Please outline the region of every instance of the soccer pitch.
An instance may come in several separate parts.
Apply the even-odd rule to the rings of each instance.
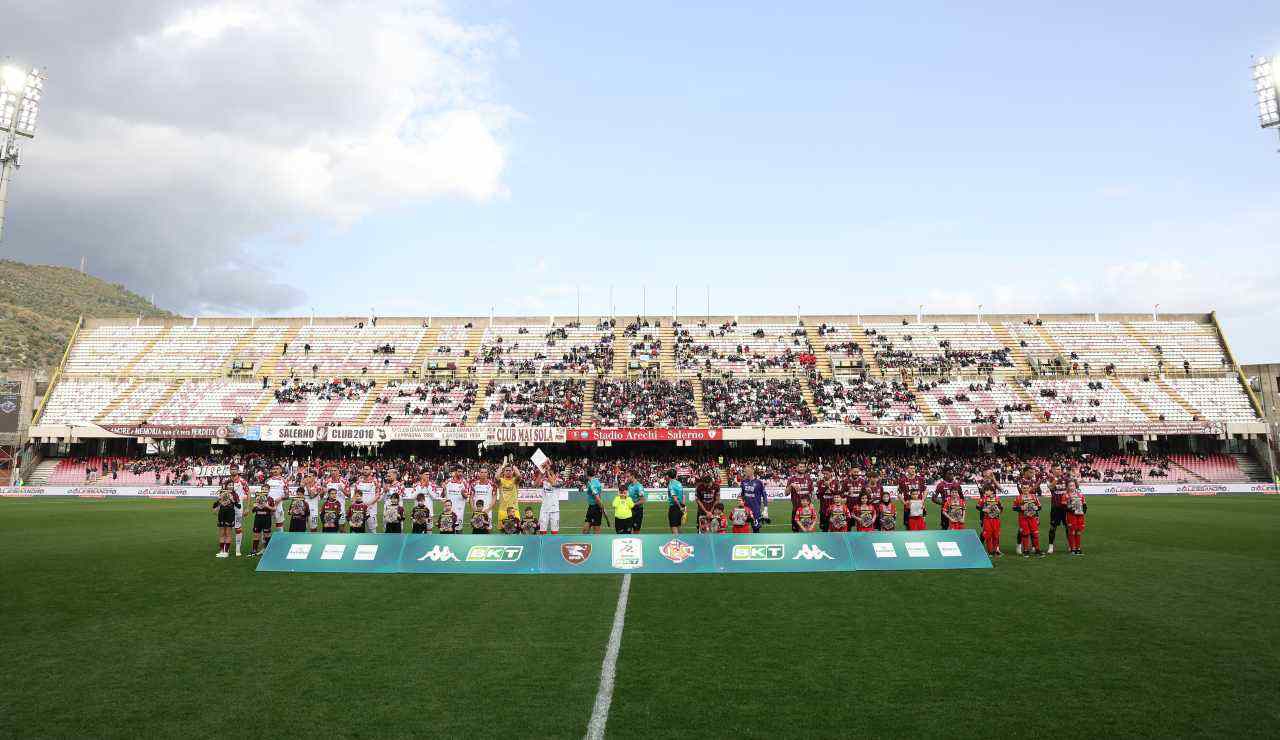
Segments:
[[[606,734],[615,737],[736,736],[1270,736],[1280,719],[1276,693],[1280,680],[1280,497],[1091,499],[1083,557],[998,558],[992,571],[633,576]],[[0,587],[6,631],[0,733],[5,736],[205,736],[260,732],[291,736],[361,736],[582,737],[588,728],[622,576],[305,575],[256,572],[253,558],[217,560],[214,518],[206,501],[0,500]],[[650,504],[645,532],[661,532],[666,510]],[[562,520],[572,532],[582,516],[581,505],[565,505]],[[774,531],[785,529],[787,505],[773,505]],[[1004,550],[1013,553],[1013,517],[1006,511]]]

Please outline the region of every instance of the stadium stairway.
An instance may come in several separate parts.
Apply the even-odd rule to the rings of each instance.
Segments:
[[[136,378],[128,381],[128,385],[112,399],[94,419],[95,423],[100,422],[114,412],[132,393],[140,382]],[[131,364],[136,363],[139,358],[135,358]]]
[[[1179,470],[1186,474],[1192,480],[1196,482],[1210,482],[1210,479],[1183,465],[1174,460],[1170,459],[1169,463],[1171,467]]]
[[[593,377],[588,377],[585,382],[581,420],[581,425],[585,427],[590,427],[594,426],[594,396],[597,380]]]
[[[1127,335],[1144,348],[1151,358],[1151,364],[1155,364],[1163,357],[1155,349],[1151,342],[1129,322],[1122,322],[1121,324]]]
[[[675,330],[668,321],[659,327],[658,335],[662,344],[660,358],[660,367],[661,377],[673,381],[681,376],[676,364],[674,352],[676,343]],[[701,404],[699,400],[699,409],[701,414]],[[695,390],[695,393],[700,393],[700,390]]]
[[[806,378],[796,375],[799,384],[802,397],[813,416],[814,419],[821,419],[822,415],[814,399],[811,385]]]
[[[1031,394],[1020,383],[1014,382],[1009,385],[1023,402],[1027,404],[1031,407],[1035,419],[1040,420],[1044,419],[1045,414],[1045,410]]]
[[[184,381],[175,379],[171,381],[168,386],[155,403],[148,407],[141,418],[144,422],[149,421],[156,412],[169,402],[182,386]]]
[[[1133,392],[1125,383],[1119,382],[1110,384],[1123,394],[1126,399],[1146,415],[1149,421],[1157,421],[1160,415],[1153,411],[1148,404]]]
[[[1065,359],[1070,355],[1044,326],[1039,324],[1033,324],[1034,329],[1048,347],[1055,353]]]
[[[168,337],[172,330],[172,326],[166,326],[162,331],[158,332],[148,340],[141,350],[121,369],[119,374],[123,376],[127,376],[131,374],[137,364],[150,353],[159,342]]]
[[[410,364],[410,369],[415,370],[422,374],[428,355],[432,349],[438,345],[438,340],[440,332],[439,327],[433,324],[424,332]]]
[[[1156,376],[1154,379],[1155,384],[1178,405],[1181,407],[1195,418],[1204,418],[1199,410],[1191,404],[1174,388],[1166,383],[1162,376]]]
[[[626,341],[634,338],[616,336],[614,342],[614,348],[613,361],[610,369],[609,377],[616,379],[625,379],[628,374],[628,368],[630,357],[630,342]]]
[[[368,391],[359,411],[356,417],[362,420],[363,424],[367,425],[380,423],[379,421],[370,418],[374,413],[375,403],[380,394],[382,388],[374,387]]]
[[[477,385],[477,390],[475,402],[467,412],[464,424],[466,426],[475,426],[478,422],[480,415],[485,407],[485,403],[487,399],[487,382],[479,382]]]
[[[244,354],[254,341],[255,332],[252,329],[244,333],[236,343],[228,354],[226,363],[222,368],[220,374],[226,376],[232,375],[232,367]],[[258,372],[256,366],[253,372]]]
[[[832,363],[829,354],[825,348],[825,343],[821,337],[816,337],[814,331],[806,324],[804,328],[806,339],[813,348],[816,359],[816,370],[821,377],[828,378],[834,377],[834,372]]]
[[[256,372],[260,375],[272,376],[283,354],[283,349],[278,355],[274,350],[269,357]],[[301,330],[301,325],[297,325],[290,327],[280,341],[281,348],[286,345],[294,344],[297,337]],[[259,413],[266,408],[266,404],[262,404],[257,413]]]
[[[1010,356],[1015,366],[1012,374],[1018,377],[1028,377],[1033,375],[1028,357],[1023,349],[1003,324],[996,323],[990,325],[993,332],[1003,345],[1010,349]]]
[[[1246,454],[1234,453],[1230,456],[1234,458],[1240,470],[1247,476],[1248,480],[1258,482],[1265,482],[1270,480],[1264,467],[1255,460],[1253,456]]]
[[[31,475],[25,483],[36,486],[46,486],[52,474],[60,463],[60,459],[47,459],[37,464]]]
[[[693,389],[695,410],[697,415],[697,423],[699,428],[710,428],[710,423],[709,418],[704,407],[704,397],[702,384],[700,380],[695,378],[690,381]]]

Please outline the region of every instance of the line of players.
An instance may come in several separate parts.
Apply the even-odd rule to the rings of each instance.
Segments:
[[[892,531],[898,528],[898,505],[876,471],[851,470],[848,477],[838,478],[828,469],[815,480],[802,462],[784,485],[792,504],[792,532]],[[1065,472],[1061,465],[1055,465],[1043,477],[1031,466],[1023,467],[1011,507],[1017,514],[1017,552],[1025,557],[1053,554],[1058,527],[1064,527],[1071,555],[1083,555],[1082,543],[1087,507],[1077,471]],[[940,506],[939,529],[965,529],[967,498],[953,471],[947,471],[930,494],[925,480],[912,465],[895,481],[906,530],[926,530],[927,501]],[[1001,556],[1001,517],[1005,508],[994,473],[987,472],[979,483],[976,504],[980,536],[989,555]],[[1040,515],[1042,494],[1050,498],[1050,523],[1047,552],[1040,545]],[[701,486],[697,493],[700,510],[710,504]],[[744,494],[749,481],[743,481]]]
[[[219,557],[228,557],[233,539],[237,556],[241,555],[244,508],[250,505],[253,512],[251,557],[264,550],[273,531],[283,530],[287,519],[290,531],[377,533],[380,502],[386,533],[401,533],[407,519],[413,533],[461,534],[468,505],[472,533],[559,534],[559,477],[548,467],[542,471],[540,510],[536,518],[530,506],[520,512],[518,498],[520,476],[514,466],[504,465],[494,481],[484,468],[469,482],[457,468],[440,487],[424,474],[416,484],[403,484],[394,470],[383,483],[366,467],[352,484],[331,468],[320,481],[311,471],[301,470],[294,488],[278,466],[266,477],[260,473],[255,493],[236,470],[212,506],[218,515]],[[784,486],[792,505],[792,532],[892,531],[898,528],[898,505],[877,472],[854,470],[839,479],[828,468],[816,480],[801,462]],[[1018,514],[1018,554],[1052,555],[1058,526],[1065,528],[1070,554],[1081,555],[1087,505],[1076,474],[1055,466],[1042,477],[1030,465],[1023,469],[1011,508]],[[706,477],[695,487],[698,532],[757,533],[769,520],[766,487],[747,467],[737,503],[729,513],[724,510],[719,483]],[[906,530],[926,530],[927,501],[940,506],[940,529],[965,529],[967,502],[962,486],[949,470],[930,495],[925,480],[912,465],[895,481]],[[1005,508],[995,476],[987,472],[979,484],[976,505],[981,539],[989,555],[1000,556],[1001,517]],[[627,486],[618,493],[630,520],[626,525],[616,507],[618,532],[639,531],[645,493],[630,475]],[[589,501],[583,533],[599,532],[604,488],[594,476],[584,487]],[[673,472],[668,475],[669,523],[677,535],[685,518],[684,491]],[[1051,500],[1048,551],[1040,549],[1040,498],[1046,492]],[[433,505],[438,502],[443,509],[437,516]]]
[[[472,534],[487,534],[496,530],[507,534],[559,534],[559,477],[548,467],[541,476],[541,501],[537,516],[529,506],[520,513],[518,495],[521,477],[514,465],[503,465],[495,480],[485,468],[478,471],[475,478],[468,481],[456,467],[442,485],[437,485],[424,473],[417,482],[402,482],[394,470],[382,481],[366,466],[352,483],[344,479],[333,467],[320,474],[305,468],[288,477],[278,465],[267,474],[259,472],[252,484],[234,469],[213,503],[219,534],[218,558],[229,557],[233,541],[237,558],[241,555],[246,510],[253,513],[250,557],[264,552],[274,531],[309,532],[378,533],[380,513],[385,534],[403,533],[406,520],[412,533],[462,534],[468,507],[472,511],[469,520]]]

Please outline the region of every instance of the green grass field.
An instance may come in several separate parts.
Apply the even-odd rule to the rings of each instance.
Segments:
[[[1271,736],[1280,718],[1280,497],[1175,498],[1093,499],[1082,558],[1000,559],[992,571],[674,576],[634,576],[607,733],[615,737],[927,735],[968,736]],[[205,501],[0,500],[0,616],[5,626],[0,736],[426,735],[488,737],[583,737],[592,710],[621,576],[258,575],[253,559],[215,560],[215,523]],[[1006,516],[1006,552],[1013,551],[1012,517]],[[566,506],[564,521],[580,521],[581,507]],[[661,532],[655,506],[645,531]]]

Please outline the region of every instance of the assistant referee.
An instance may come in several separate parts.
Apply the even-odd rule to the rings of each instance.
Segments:
[[[686,499],[683,487],[676,475],[676,471],[672,469],[666,472],[668,495],[668,521],[672,534],[680,534],[680,527],[684,522],[686,503]]]

